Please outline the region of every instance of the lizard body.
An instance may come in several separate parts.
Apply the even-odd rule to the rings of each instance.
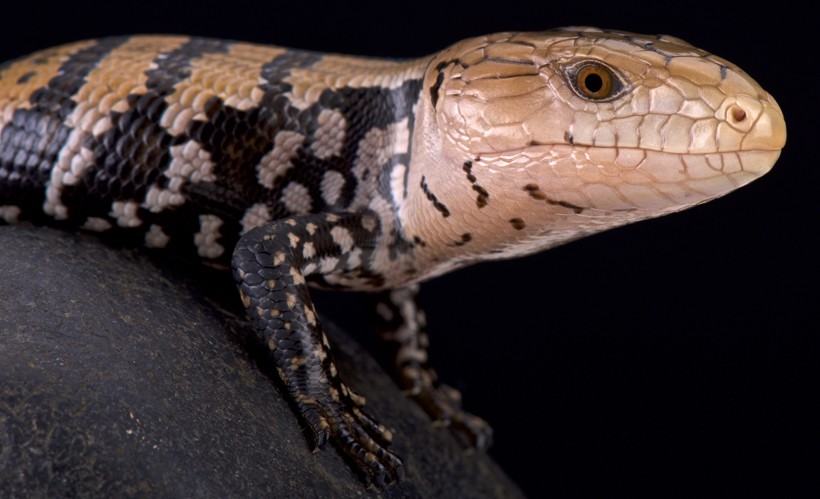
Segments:
[[[95,231],[117,242],[160,249],[232,268],[241,299],[302,417],[314,432],[319,448],[331,440],[366,481],[381,484],[398,478],[403,462],[386,448],[393,434],[363,411],[364,400],[340,379],[306,286],[381,292],[379,311],[383,339],[395,344],[398,379],[432,417],[444,420],[479,448],[488,445],[492,432],[484,421],[461,410],[456,393],[439,382],[427,363],[424,317],[415,302],[419,282],[479,261],[525,255],[616,226],[677,211],[716,198],[759,177],[773,166],[786,139],[782,114],[772,97],[734,65],[676,39],[583,28],[569,28],[541,33],[503,33],[466,40],[429,57],[402,62],[335,55],[220,40],[172,36],[135,36],[91,40],[49,49],[0,67],[0,219]]]

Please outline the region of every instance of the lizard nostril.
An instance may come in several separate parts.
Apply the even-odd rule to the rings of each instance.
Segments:
[[[739,106],[735,105],[730,110],[730,115],[732,119],[736,122],[741,122],[745,120],[747,115],[745,111]]]

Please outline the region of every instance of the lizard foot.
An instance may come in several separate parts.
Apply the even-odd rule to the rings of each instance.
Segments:
[[[463,445],[469,449],[484,451],[492,444],[493,431],[490,425],[483,419],[467,412],[461,407],[461,395],[459,391],[446,384],[440,384],[436,386],[429,386],[411,395],[426,412],[434,422],[450,428],[453,433]]]
[[[400,458],[385,448],[392,439],[392,432],[363,411],[364,399],[342,384],[338,396],[335,390],[331,389],[323,403],[319,403],[317,399],[297,396],[297,403],[303,416],[308,423],[315,436],[316,449],[323,449],[329,441],[340,453],[366,484],[373,484],[379,487],[398,481],[403,476],[403,464]]]

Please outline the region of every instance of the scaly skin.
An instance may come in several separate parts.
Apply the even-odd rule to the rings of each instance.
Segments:
[[[466,40],[430,57],[404,62],[348,57],[224,41],[170,36],[139,36],[87,41],[51,49],[0,67],[0,221],[23,221],[96,231],[119,242],[172,251],[211,263],[230,263],[243,302],[304,422],[313,430],[317,447],[332,442],[366,482],[380,485],[399,478],[403,462],[385,447],[393,434],[362,410],[365,401],[341,380],[309,294],[308,285],[381,292],[376,305],[381,336],[394,347],[398,381],[433,418],[449,424],[468,444],[485,448],[493,435],[486,422],[461,410],[458,392],[441,384],[427,362],[424,314],[416,307],[417,282],[475,262],[524,255],[620,225],[677,211],[728,193],[769,171],[785,142],[784,117],[771,97],[734,65],[669,36],[652,37],[586,28],[572,28],[538,33],[503,33]]]

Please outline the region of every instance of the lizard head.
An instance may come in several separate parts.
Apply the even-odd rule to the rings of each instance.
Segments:
[[[464,214],[450,239],[467,225],[482,226],[499,235],[485,247],[502,257],[532,252],[608,228],[677,211],[728,193],[770,171],[786,141],[784,116],[773,98],[737,66],[674,37],[641,35],[588,28],[567,28],[543,33],[504,33],[466,40],[437,55],[429,64],[424,83],[430,103],[423,121],[430,125],[416,134],[433,154],[422,160],[442,162],[441,175],[429,174],[425,182],[441,204],[466,205],[470,197],[477,200]],[[477,186],[486,194],[479,200]]]

